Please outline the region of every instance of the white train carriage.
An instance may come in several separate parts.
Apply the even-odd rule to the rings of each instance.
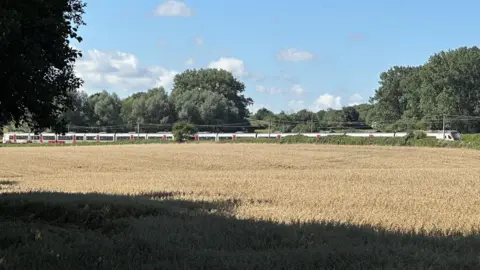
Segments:
[[[232,134],[232,140],[243,139],[254,139],[258,136],[257,135],[256,133],[236,133]]]
[[[54,133],[41,133],[39,138],[41,143],[56,143],[57,141],[57,135]]]
[[[56,137],[56,143],[68,143],[66,144],[76,143],[76,134],[74,133],[67,133],[63,135],[61,134],[57,134]]]
[[[217,140],[217,137],[218,133],[206,133],[200,132],[194,135],[194,140]]]
[[[344,133],[344,135],[354,137],[396,137],[395,134],[396,133],[392,133],[374,132],[370,132],[366,133],[362,132],[363,133],[357,132],[359,133],[353,132],[346,132],[348,133]]]
[[[117,135],[114,133],[99,133],[98,136],[98,142],[102,142],[109,143],[116,141],[115,135]]]
[[[299,135],[301,135],[309,137],[313,137],[318,139],[322,137],[331,136],[341,136],[345,134],[343,133],[333,133],[325,132],[322,132],[318,133],[299,133]]]
[[[451,141],[461,140],[461,135],[458,131],[454,130],[447,130],[449,131],[445,131],[445,138],[443,132],[444,131],[431,131],[427,132],[427,137],[434,138],[442,140],[443,139]]]
[[[138,139],[138,134],[134,133],[115,133],[114,141],[132,141],[136,139]]]
[[[70,143],[93,142],[109,142],[130,140],[150,140],[154,139],[159,140],[174,140],[173,134],[169,132],[161,133],[136,133],[132,132],[130,133],[69,133],[65,134],[45,133],[40,134],[26,133],[5,133],[2,140],[3,143]],[[263,138],[280,139],[288,136],[301,135],[319,138],[326,136],[341,136],[364,137],[403,137],[407,136],[407,132],[395,132],[391,133],[373,132],[348,132],[346,133],[256,133],[198,133],[193,136],[195,140],[235,140],[243,138]],[[427,137],[451,141],[461,140],[461,134],[454,130],[447,130],[444,137],[443,131],[426,131]]]
[[[26,143],[30,142],[29,133],[5,133],[3,136],[2,143],[6,144],[7,143]]]
[[[100,141],[100,137],[98,133],[85,133],[84,136],[84,142],[98,142]]]
[[[232,140],[236,139],[235,134],[231,133],[217,133],[216,135],[216,139],[217,141]]]
[[[166,132],[162,133],[147,133],[146,135],[146,139],[149,140],[173,140],[173,134],[171,133]]]
[[[256,138],[264,138],[279,139],[281,137],[281,133],[257,133],[256,136]]]

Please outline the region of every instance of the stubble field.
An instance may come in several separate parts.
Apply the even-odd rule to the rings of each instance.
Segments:
[[[480,152],[460,149],[446,149],[308,145],[191,144],[187,145],[136,145],[79,147],[1,148],[0,195],[0,242],[8,244],[0,244],[0,266],[13,269],[33,266],[90,269],[156,269],[160,267],[189,268],[231,268],[365,269],[380,268],[477,267],[480,263],[480,196]]]

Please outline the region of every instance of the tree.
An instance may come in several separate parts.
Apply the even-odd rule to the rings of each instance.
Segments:
[[[139,119],[138,110],[138,108],[136,108],[135,113],[133,113],[134,109],[134,104],[138,100],[143,98],[146,94],[145,92],[138,92],[122,100],[121,111],[121,115],[122,121],[126,124],[130,126],[132,126],[142,121],[143,119],[143,111],[140,116],[142,119]]]
[[[415,67],[406,67],[396,66],[381,74],[380,86],[372,99],[374,109],[368,111],[367,118],[371,121],[389,122],[382,125],[392,129],[410,129],[414,128],[437,129],[442,128],[442,115],[480,116],[480,68],[480,49],[475,47],[461,47],[454,50],[442,51],[431,56],[424,65]],[[480,128],[480,123],[471,122],[464,124],[459,121],[448,121],[454,128],[463,131]]]
[[[382,120],[395,121],[400,119],[407,108],[409,102],[408,97],[410,90],[417,91],[419,89],[407,89],[405,81],[414,73],[418,71],[418,69],[414,67],[409,67],[395,66],[380,74],[380,87],[375,92],[373,99],[375,103],[376,115],[382,119],[375,119],[378,120]]]
[[[110,94],[105,90],[90,96],[88,100],[88,110],[89,120],[91,124],[99,126],[107,126],[118,125],[122,123],[122,120],[120,116],[121,110],[121,102],[119,98],[116,93]]]
[[[253,118],[257,120],[264,120],[270,117],[274,116],[274,113],[271,111],[265,108],[261,108],[254,114]]]
[[[419,92],[420,100],[420,107],[424,115],[433,119],[438,119],[436,123],[432,123],[434,128],[441,128],[441,123],[440,121],[442,114],[457,115],[480,116],[480,48],[475,47],[461,47],[454,50],[442,51],[430,57],[428,62],[423,66],[421,75],[422,81],[422,86]],[[459,129],[468,129],[468,126],[459,126]]]
[[[356,108],[352,106],[347,106],[349,107],[345,107],[342,109],[343,117],[343,121],[348,122],[357,122],[359,119],[359,113],[356,109]]]
[[[176,120],[173,104],[171,103],[165,90],[162,86],[158,88],[153,88],[147,91],[144,108],[145,112],[145,119],[147,123],[162,124],[172,123]]]
[[[50,127],[59,132],[65,132],[66,121],[59,116],[73,107],[71,92],[75,92],[84,82],[74,74],[74,63],[77,57],[81,56],[81,52],[71,47],[69,43],[71,38],[81,43],[82,39],[77,33],[79,27],[85,24],[82,19],[85,5],[81,0],[71,0],[19,1],[7,0],[0,3],[0,77],[2,92],[0,99],[0,118],[3,123],[12,121],[18,126],[26,124],[37,132]]]
[[[247,107],[253,103],[253,100],[244,96],[245,87],[243,83],[239,81],[229,72],[225,70],[215,69],[202,69],[198,70],[187,70],[180,74],[177,74],[174,79],[174,86],[170,96],[171,100],[174,105],[180,119],[189,121],[196,124],[219,124],[226,123],[245,122],[249,114]]]
[[[64,120],[67,123],[71,125],[82,126],[88,125],[88,97],[87,93],[80,91],[76,91],[69,94],[72,101],[72,108],[65,112],[60,116],[60,121]]]
[[[176,123],[173,125],[172,131],[174,138],[175,141],[180,142],[188,139],[197,132],[197,130],[195,126],[185,121],[181,121]]]

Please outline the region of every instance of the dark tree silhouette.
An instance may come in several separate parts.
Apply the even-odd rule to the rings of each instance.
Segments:
[[[55,0],[33,1],[3,0],[0,4],[0,84],[1,88],[0,103],[0,119],[2,123],[13,122],[17,125],[26,124],[35,131],[39,131],[45,128],[52,128],[60,133],[65,131],[65,121],[59,121],[59,116],[71,107],[71,92],[75,92],[83,84],[82,80],[75,75],[73,66],[77,57],[81,57],[81,52],[70,46],[70,40],[83,41],[77,33],[79,26],[84,25],[82,18],[86,4],[79,0]]]

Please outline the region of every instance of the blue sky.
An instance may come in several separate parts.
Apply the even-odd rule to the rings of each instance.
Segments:
[[[417,1],[343,0],[330,1],[314,0],[278,0],[274,1],[244,0],[186,0],[182,1],[164,0],[129,1],[125,0],[86,0],[87,6],[84,19],[87,24],[79,30],[85,41],[74,45],[83,51],[84,57],[77,62],[77,72],[85,81],[85,89],[89,94],[104,89],[123,97],[160,85],[169,90],[174,75],[188,68],[214,67],[227,69],[246,84],[246,95],[254,99],[253,111],[264,106],[276,112],[282,110],[293,111],[305,108],[315,110],[367,101],[378,86],[379,74],[394,65],[420,65],[427,61],[429,56],[437,52],[464,46],[478,45],[480,38],[477,15],[480,8],[480,1]]]

